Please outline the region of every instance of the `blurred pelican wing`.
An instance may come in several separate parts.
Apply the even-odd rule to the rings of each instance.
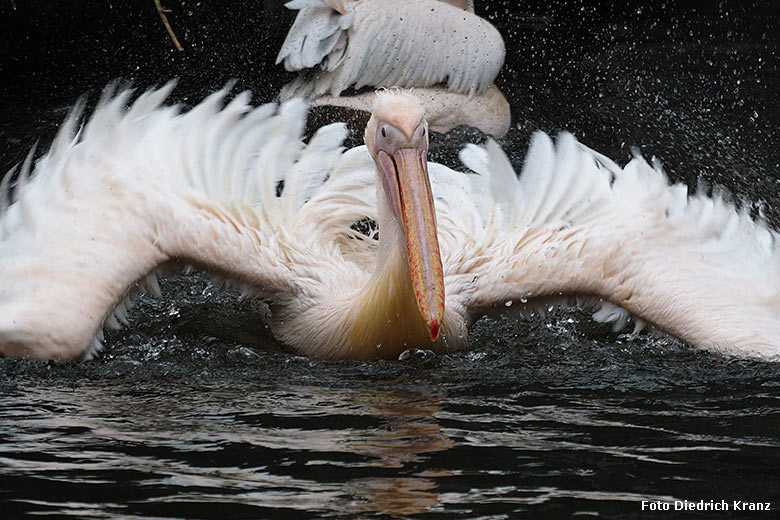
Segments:
[[[338,95],[346,89],[373,86],[428,87],[444,83],[450,91],[471,95],[484,93],[491,85],[503,65],[505,50],[501,35],[490,23],[468,11],[438,0],[402,0],[391,2],[380,0],[366,0],[359,2],[341,2],[337,11],[332,1],[296,0],[286,5],[300,11],[277,57],[277,63],[284,61],[286,69],[293,71],[319,67],[310,74],[301,76],[283,88],[281,99],[294,97],[315,98],[324,94]]]

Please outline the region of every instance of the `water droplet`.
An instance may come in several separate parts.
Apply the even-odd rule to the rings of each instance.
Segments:
[[[511,307],[513,303],[513,301],[512,300],[508,300],[503,304],[507,307]]]

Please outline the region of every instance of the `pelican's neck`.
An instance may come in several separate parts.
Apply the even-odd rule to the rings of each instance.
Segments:
[[[363,298],[366,304],[372,304],[387,308],[397,308],[401,315],[397,318],[402,318],[405,322],[417,325],[424,326],[424,322],[418,308],[411,276],[407,252],[406,239],[401,223],[393,210],[389,199],[378,179],[377,184],[377,201],[379,236],[379,242],[375,269],[365,288]]]
[[[432,348],[429,331],[418,308],[408,262],[405,236],[401,225],[391,208],[390,202],[381,186],[381,182],[377,182],[377,194],[379,241],[375,270],[355,301],[350,343],[356,357],[371,358],[395,358],[406,349],[415,347]]]
[[[383,189],[377,174],[377,222],[379,230],[379,239],[377,259],[374,273],[370,283],[381,283],[383,279],[389,276],[399,276],[403,277],[409,290],[413,291],[406,247],[406,238],[401,224],[392,209],[391,203]]]

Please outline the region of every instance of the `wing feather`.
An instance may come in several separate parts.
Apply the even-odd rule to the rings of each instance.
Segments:
[[[332,70],[340,64],[343,59],[347,36],[346,31],[351,25],[353,15],[351,11],[344,15],[321,0],[299,0],[286,3],[285,7],[299,11],[297,16],[281,47],[276,60],[276,64],[284,62],[286,70],[297,71],[315,67],[321,64],[327,70]]]
[[[288,3],[288,7],[300,10],[277,58],[277,62],[284,61],[287,70],[303,70],[318,67],[312,74],[300,77],[285,87],[280,94],[281,98],[302,97],[312,99],[325,94],[337,95],[351,87],[357,89],[369,86],[427,87],[446,82],[449,90],[470,95],[486,93],[503,65],[505,50],[503,40],[497,30],[488,22],[470,12],[437,0],[401,0],[394,2],[379,0],[366,0],[361,2],[347,3],[342,14],[324,5]]]
[[[504,309],[504,302],[552,301],[578,295],[603,299],[594,317],[621,329],[633,313],[638,330],[646,321],[697,346],[740,354],[780,357],[780,256],[777,233],[761,222],[753,220],[744,205],[740,210],[719,190],[689,196],[685,185],[671,185],[660,166],[636,157],[623,168],[576,142],[571,135],[563,134],[555,145],[546,134],[535,134],[520,177],[504,174],[510,166],[506,157],[489,149],[479,154],[474,148],[464,154],[465,164],[477,173],[475,183],[483,183],[491,195],[489,203],[465,197],[455,213],[445,205],[441,208],[453,227],[443,234],[442,251],[451,282],[475,318],[491,309]],[[495,219],[492,215],[507,204],[508,193],[516,210],[507,220]],[[473,227],[470,222],[501,222],[500,226]],[[469,250],[455,255],[447,251],[464,243]]]
[[[225,106],[226,89],[218,92],[183,114],[178,107],[162,106],[174,84],[143,93],[126,109],[131,91],[118,92],[109,87],[83,129],[79,131],[82,102],[67,117],[48,152],[34,164],[30,154],[13,186],[8,177],[3,184],[2,198],[14,197],[0,214],[0,354],[49,359],[89,358],[100,345],[103,323],[114,326],[124,322],[127,295],[135,286],[145,285],[153,292],[160,291],[153,273],[157,266],[172,260],[184,261],[252,286],[256,294],[293,294],[300,290],[298,269],[312,270],[318,259],[327,266],[346,262],[330,256],[337,252],[330,244],[314,245],[306,251],[308,265],[300,267],[288,253],[326,224],[304,218],[317,213],[309,199],[325,199],[337,182],[326,179],[342,159],[344,128],[336,124],[320,130],[307,146],[302,139],[307,107],[300,101],[251,108],[248,94],[239,94]],[[331,222],[349,230],[351,214],[342,217],[332,208]],[[282,180],[287,196],[276,196]],[[374,181],[372,172],[355,172]],[[353,198],[364,194],[356,185]]]

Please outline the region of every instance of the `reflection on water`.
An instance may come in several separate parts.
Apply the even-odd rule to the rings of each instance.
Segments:
[[[602,398],[497,386],[489,395],[434,384],[410,391],[406,385],[435,372],[413,369],[402,385],[348,383],[346,387],[247,383],[234,386],[218,379],[198,384],[152,382],[132,385],[95,381],[9,384],[0,405],[0,495],[13,513],[54,511],[79,517],[136,516],[181,516],[210,519],[218,509],[229,516],[258,515],[278,509],[303,518],[316,514],[358,515],[384,511],[404,516],[437,515],[491,516],[495,511],[524,510],[583,512],[636,512],[637,501],[715,498],[745,499],[755,495],[751,483],[727,478],[714,484],[711,468],[724,465],[736,468],[753,460],[762,460],[761,480],[778,485],[773,469],[780,461],[780,439],[774,431],[759,432],[752,424],[778,418],[777,395],[734,396],[734,400],[714,399],[700,393],[638,397],[613,395]],[[312,367],[304,375],[315,376],[321,367]],[[357,371],[375,369],[359,364]],[[768,485],[761,496],[774,493]]]
[[[431,467],[420,474],[397,476],[397,472],[425,462],[427,454],[448,450],[453,444],[433,416],[442,409],[439,396],[397,391],[323,389],[314,387],[258,388],[248,392],[225,387],[164,390],[154,387],[121,393],[109,386],[90,386],[47,388],[23,387],[7,395],[0,412],[0,433],[5,441],[0,449],[1,475],[35,481],[45,479],[49,486],[85,484],[98,487],[117,485],[116,474],[126,474],[152,512],[155,504],[229,502],[240,505],[308,511],[395,511],[403,515],[423,512],[439,503],[435,482],[428,477],[442,478],[449,472]],[[124,510],[116,504],[106,504],[98,492],[98,500],[14,499],[20,510],[50,508],[84,516],[96,516],[107,510]],[[319,475],[335,472],[344,478],[321,480]]]

